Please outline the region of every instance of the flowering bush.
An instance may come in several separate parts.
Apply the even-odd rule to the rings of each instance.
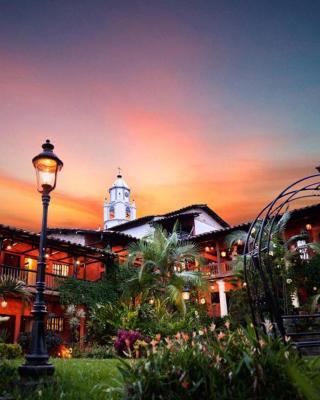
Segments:
[[[275,340],[265,334],[259,341],[256,337],[252,327],[247,329],[239,328],[235,332],[230,331],[230,325],[227,321],[225,328],[218,331],[213,323],[208,329],[199,330],[191,335],[180,331],[174,337],[156,338],[149,343],[148,356],[147,360],[139,360],[132,364],[124,363],[121,369],[125,382],[125,393],[124,398],[133,400],[159,398],[170,400],[189,399],[213,399],[221,400],[266,399],[295,400],[319,398],[320,394],[312,384],[305,372],[308,368],[305,361],[299,358],[289,345],[284,345],[279,339]],[[313,397],[304,397],[303,392],[309,390],[313,393]],[[303,382],[301,387],[297,388],[299,381]]]
[[[117,352],[120,356],[122,356],[130,354],[134,351],[134,346],[137,340],[143,339],[140,333],[136,331],[120,330],[118,332],[117,338],[114,344],[114,346]]]

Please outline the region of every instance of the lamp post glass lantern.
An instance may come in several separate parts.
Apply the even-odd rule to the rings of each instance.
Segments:
[[[190,300],[190,289],[186,288],[184,288],[182,294],[182,296],[183,300],[188,301]]]
[[[44,297],[45,283],[45,270],[46,264],[45,259],[47,224],[48,209],[50,201],[50,192],[56,187],[57,174],[61,169],[63,165],[62,161],[53,153],[54,146],[47,140],[42,146],[43,151],[33,158],[32,162],[36,170],[37,184],[37,189],[42,195],[43,214],[42,219],[42,224],[39,247],[39,254],[37,266],[37,276],[35,300],[32,310],[33,321],[32,328],[32,337],[31,350],[26,356],[26,362],[19,367],[19,372],[22,378],[31,378],[35,379],[52,375],[54,371],[54,366],[48,362],[49,358],[46,346],[45,337],[45,317],[47,313]]]

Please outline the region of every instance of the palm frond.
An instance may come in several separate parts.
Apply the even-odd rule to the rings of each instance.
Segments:
[[[185,315],[186,311],[186,306],[185,302],[183,298],[182,290],[176,286],[172,284],[169,284],[166,289],[167,291],[170,302],[176,306],[179,311],[182,315]]]
[[[289,220],[291,217],[291,213],[288,211],[286,211],[282,216],[276,225],[275,230],[276,233],[280,233],[284,232],[285,229]]]
[[[305,240],[305,241],[309,240],[309,234],[307,233],[302,232],[302,233],[293,236],[288,239],[285,244],[287,247],[294,242],[296,242],[300,240]]]
[[[205,280],[200,272],[192,271],[184,271],[175,273],[175,276],[183,281],[183,286],[188,286],[192,287],[196,289],[205,289],[207,286],[207,281]]]
[[[320,243],[309,243],[308,246],[309,247],[317,254],[320,254]]]
[[[246,231],[238,230],[233,232],[232,232],[226,236],[225,241],[225,245],[226,243],[227,247],[231,247],[237,243],[237,241],[241,240],[244,243],[247,239],[248,234]]]
[[[20,296],[25,300],[26,300],[30,299],[31,295],[26,286],[25,282],[18,280],[15,278],[10,276],[4,275],[0,277],[0,295],[4,297],[8,296],[12,296],[15,297]]]

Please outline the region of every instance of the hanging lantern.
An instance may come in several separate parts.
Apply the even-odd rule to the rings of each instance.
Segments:
[[[8,304],[6,300],[4,298],[1,302],[1,306],[2,308],[6,308]]]
[[[187,301],[190,300],[190,289],[188,288],[184,288],[182,294],[182,296],[183,300]]]

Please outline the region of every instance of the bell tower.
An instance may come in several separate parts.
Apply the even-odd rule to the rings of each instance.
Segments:
[[[135,202],[130,202],[130,195],[131,191],[129,187],[123,178],[121,170],[119,167],[117,177],[113,184],[109,189],[109,202],[106,196],[104,206],[104,229],[109,229],[117,225],[136,219],[136,209]]]

